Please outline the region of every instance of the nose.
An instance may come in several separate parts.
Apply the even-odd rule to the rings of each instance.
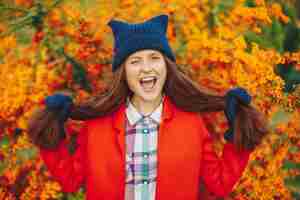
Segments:
[[[150,61],[146,59],[143,61],[143,63],[141,67],[141,71],[145,72],[149,72],[153,70],[153,63]]]

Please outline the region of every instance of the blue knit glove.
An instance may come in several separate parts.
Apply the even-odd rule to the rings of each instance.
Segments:
[[[63,94],[55,94],[45,98],[46,109],[50,111],[57,112],[58,116],[59,127],[60,127],[62,137],[65,137],[64,124],[64,123],[69,117],[71,109],[73,105],[73,102],[71,97]]]
[[[73,102],[71,97],[63,94],[53,94],[55,95],[47,96],[45,100],[46,108],[51,111],[57,111],[59,114],[59,121],[64,122],[68,119],[70,112],[71,107],[73,106]]]
[[[240,101],[245,104],[248,105],[249,105],[251,101],[251,97],[247,92],[245,89],[238,87],[239,88],[235,88],[228,91],[225,96],[226,101],[225,104],[225,108],[224,112],[229,124],[229,129],[225,132],[224,136],[225,140],[232,142],[234,137],[234,122],[236,115],[237,111],[237,107],[238,101]]]

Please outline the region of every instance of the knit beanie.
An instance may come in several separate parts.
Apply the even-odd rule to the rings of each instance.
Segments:
[[[134,23],[130,24],[126,22],[112,19],[108,23],[112,30],[114,37],[114,51],[112,63],[112,70],[113,72],[119,68],[129,55],[139,50],[146,49],[151,49],[159,51],[173,61],[175,61],[175,57],[169,45],[166,35],[168,23],[168,15],[158,15],[144,22],[140,23]]]

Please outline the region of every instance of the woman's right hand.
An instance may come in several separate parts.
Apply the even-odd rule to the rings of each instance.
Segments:
[[[57,147],[61,140],[65,138],[65,131],[64,124],[70,115],[73,104],[72,98],[70,96],[62,94],[56,94],[46,97],[45,102],[46,107],[43,109],[38,109],[33,115],[30,121],[29,120],[28,133],[30,138],[34,144],[42,148],[52,149]]]

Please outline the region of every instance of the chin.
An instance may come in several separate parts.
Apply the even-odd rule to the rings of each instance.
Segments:
[[[140,95],[141,98],[145,101],[153,101],[157,99],[160,95],[162,93],[153,92],[155,93],[148,93],[142,92]]]

